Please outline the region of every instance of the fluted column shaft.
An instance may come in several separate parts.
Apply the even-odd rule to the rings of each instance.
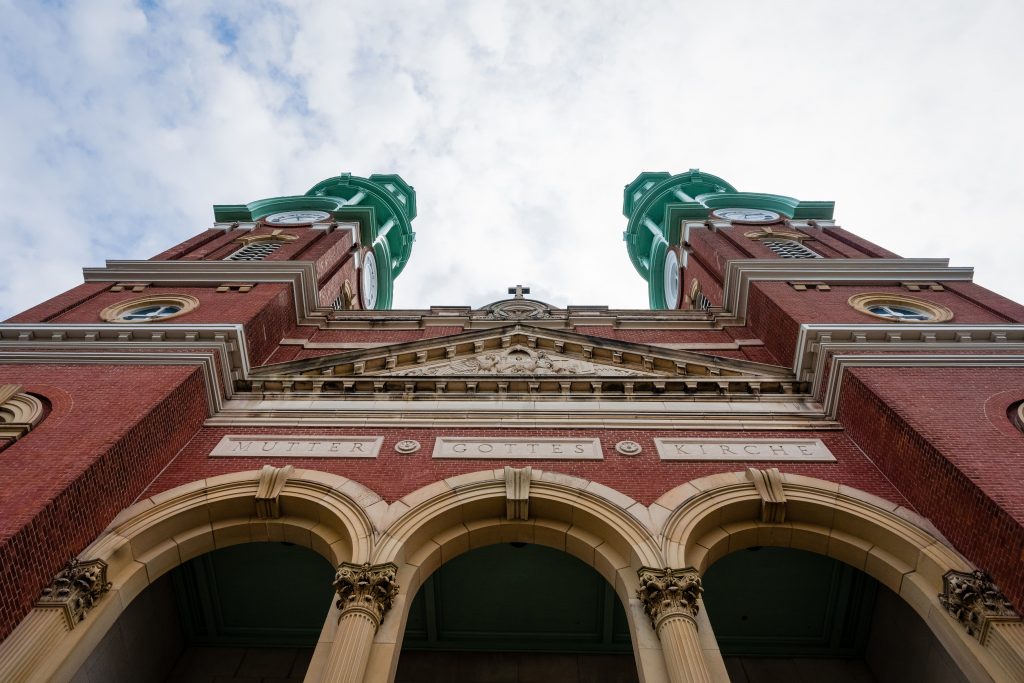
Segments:
[[[321,678],[325,683],[362,683],[376,630],[380,623],[368,610],[350,609],[342,612],[339,623],[326,665]]]
[[[656,626],[656,631],[661,642],[667,670],[671,683],[711,683],[711,676],[704,659],[703,652],[699,641],[697,625],[693,617],[682,613],[665,615]]]

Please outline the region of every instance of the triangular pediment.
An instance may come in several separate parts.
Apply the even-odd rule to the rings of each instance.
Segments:
[[[734,384],[784,383],[792,391],[793,379],[788,370],[773,366],[596,337],[569,331],[555,331],[519,323],[496,328],[373,348],[348,351],[312,359],[306,359],[261,367],[253,371],[252,378],[269,387],[279,383],[334,382],[344,379],[381,382],[452,378],[466,380],[524,379],[549,380],[604,380],[712,382],[724,387]]]

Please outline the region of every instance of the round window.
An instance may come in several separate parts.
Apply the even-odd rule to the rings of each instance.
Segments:
[[[872,305],[867,307],[868,311],[876,315],[895,319],[921,321],[931,320],[932,316],[929,313],[906,306],[888,305],[882,305]]]
[[[100,313],[101,318],[107,322],[124,323],[135,323],[159,321],[182,315],[191,311],[198,307],[199,301],[194,297],[186,295],[170,295],[158,297],[148,297],[133,299],[109,306]]]
[[[866,314],[893,322],[944,322],[953,318],[953,312],[944,306],[929,301],[892,294],[878,293],[857,294],[850,298],[848,303],[857,310]]]
[[[138,321],[152,320],[163,317],[168,317],[181,311],[181,307],[176,305],[158,305],[156,306],[146,306],[129,310],[121,314],[121,320]]]

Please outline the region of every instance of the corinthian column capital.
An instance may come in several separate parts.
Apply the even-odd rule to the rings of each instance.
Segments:
[[[645,611],[651,619],[656,632],[665,620],[673,616],[680,616],[694,621],[699,609],[697,602],[703,592],[701,580],[695,569],[691,568],[680,569],[643,567],[638,572],[640,583],[637,595],[644,605]]]
[[[379,625],[390,608],[399,592],[399,585],[396,580],[397,566],[393,563],[373,565],[368,563],[356,564],[345,562],[338,566],[333,584],[338,597],[336,605],[342,612],[358,611],[370,616],[375,625]]]

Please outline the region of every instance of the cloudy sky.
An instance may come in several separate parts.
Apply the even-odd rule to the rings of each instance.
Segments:
[[[0,319],[81,282],[81,267],[113,259],[145,259],[212,224],[212,205],[301,192],[337,172],[398,172],[418,190],[417,245],[396,287],[395,307],[489,303],[520,281],[549,303],[646,307],[646,286],[629,264],[623,243],[622,187],[642,170],[678,172],[695,166],[723,177],[739,188],[835,202],[838,223],[905,256],[951,257],[953,265],[974,265],[979,283],[1023,301],[1024,206],[1024,2],[1002,2],[562,2],[422,2],[120,1],[53,2],[0,0],[0,199],[4,208],[0,248]]]

